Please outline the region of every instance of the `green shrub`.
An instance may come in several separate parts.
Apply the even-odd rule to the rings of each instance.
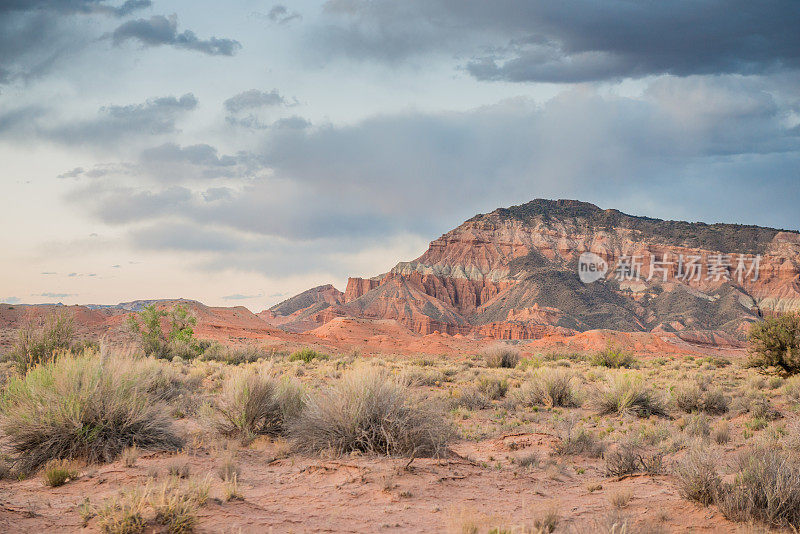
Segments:
[[[749,335],[751,356],[749,365],[765,369],[775,369],[783,375],[791,375],[800,371],[800,313],[788,313],[779,317],[769,318],[751,325]]]
[[[132,314],[128,316],[128,325],[131,331],[138,335],[145,355],[165,359],[172,359],[175,355],[187,360],[196,357],[201,351],[200,345],[194,337],[193,327],[196,323],[196,318],[192,316],[185,306],[180,305],[168,311],[159,309],[153,304],[145,307],[139,314]],[[166,318],[170,327],[169,333],[165,334],[161,326],[162,318]]]
[[[652,415],[661,416],[667,416],[666,406],[662,398],[645,385],[640,376],[633,377],[629,375],[618,375],[609,380],[607,386],[596,393],[594,400],[595,409],[602,415],[609,414],[632,414],[642,417],[648,417]]]
[[[599,366],[616,369],[621,368],[630,368],[634,366],[636,362],[634,355],[630,352],[608,346],[605,349],[594,354],[591,359],[591,364],[595,366]]]
[[[199,359],[206,361],[218,361],[235,365],[255,362],[261,359],[267,359],[272,355],[262,348],[255,345],[233,346],[226,346],[216,342],[211,343],[201,342],[201,346],[202,352]]]
[[[301,450],[311,452],[330,451],[336,454],[359,452],[389,455],[414,456],[441,456],[453,434],[452,426],[438,406],[429,405],[412,395],[407,385],[392,376],[385,370],[374,368],[363,368],[350,371],[330,387],[311,396],[299,418],[291,426],[291,434],[297,447]]]
[[[309,363],[315,359],[326,360],[329,358],[327,354],[320,353],[309,348],[304,348],[292,353],[289,357],[289,361],[302,361],[306,363]]]
[[[40,363],[52,361],[59,353],[67,351],[71,348],[74,337],[74,325],[72,315],[65,311],[50,313],[45,319],[44,325],[38,327],[31,319],[18,330],[18,338],[12,351],[12,357],[16,362],[19,373],[24,375],[29,369]]]
[[[182,442],[173,432],[164,405],[157,396],[146,389],[149,379],[146,367],[139,361],[111,356],[101,358],[92,352],[77,356],[65,355],[52,362],[44,363],[30,370],[25,377],[12,379],[8,384],[0,402],[0,425],[21,473],[33,470],[53,459],[81,458],[90,462],[114,460],[125,448],[135,445],[143,450],[176,449]]]
[[[278,435],[285,431],[288,423],[299,415],[303,408],[304,403],[302,387],[298,383],[286,379],[280,380],[263,371],[243,369],[235,372],[227,379],[219,396],[216,406],[218,417],[215,422],[217,429],[224,435],[238,435],[247,438],[257,435]]]
[[[514,347],[505,343],[497,343],[484,349],[479,356],[483,358],[487,366],[491,368],[512,368],[516,367],[520,360],[520,352]]]

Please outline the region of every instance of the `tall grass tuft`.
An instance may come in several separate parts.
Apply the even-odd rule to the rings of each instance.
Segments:
[[[515,395],[518,401],[527,406],[541,405],[552,407],[572,407],[580,404],[572,386],[573,373],[562,369],[541,369],[534,373],[531,379],[523,383]]]
[[[112,356],[101,357],[95,352],[89,351],[79,356],[67,354],[51,362],[44,363],[30,370],[24,377],[11,379],[0,401],[0,427],[14,456],[17,468],[22,472],[34,470],[50,460],[80,458],[90,462],[114,460],[125,448],[135,445],[141,449],[176,449],[182,442],[174,433],[164,405],[157,395],[147,389],[150,380],[147,362]]]
[[[278,435],[286,430],[288,422],[299,415],[304,406],[303,390],[299,383],[286,379],[280,380],[264,370],[243,369],[235,371],[225,382],[216,406],[218,415],[215,425],[222,434],[230,436],[237,435],[247,438],[257,435]]]
[[[445,453],[447,444],[453,433],[452,427],[441,410],[413,397],[407,385],[381,368],[360,368],[350,371],[329,388],[309,398],[306,408],[292,426],[291,433],[299,450],[310,452],[330,451],[337,455],[353,452],[419,457],[424,456],[440,456]]]
[[[484,360],[487,366],[491,368],[512,368],[516,367],[520,360],[520,353],[516,348],[506,343],[496,343],[486,348],[479,354]]]
[[[594,403],[596,409],[601,415],[612,414],[632,414],[642,417],[648,417],[652,415],[661,416],[667,416],[666,405],[662,397],[646,386],[640,376],[618,375],[609,379],[607,386],[596,393]]]

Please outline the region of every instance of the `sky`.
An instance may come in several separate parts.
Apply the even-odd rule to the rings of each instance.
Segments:
[[[429,242],[474,215],[539,198],[573,198],[637,215],[694,221],[745,223],[800,231],[800,3],[795,0],[559,0],[295,0],[291,2],[176,0],[0,0],[0,302],[85,304],[182,297],[222,306],[242,305],[256,312],[310,287],[331,282],[343,291],[348,276],[373,276],[420,255]]]

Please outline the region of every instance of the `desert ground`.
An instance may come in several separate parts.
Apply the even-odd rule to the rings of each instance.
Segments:
[[[772,509],[764,515],[731,496],[748,458],[760,457],[765,465],[800,453],[800,427],[795,416],[800,398],[800,380],[769,375],[747,366],[747,349],[682,346],[668,350],[656,343],[632,343],[630,335],[594,333],[595,348],[586,339],[501,343],[457,338],[455,348],[423,335],[443,353],[398,353],[327,347],[279,350],[265,342],[215,343],[196,358],[143,356],[139,344],[103,342],[21,374],[9,357],[4,364],[4,478],[0,483],[0,530],[12,532],[466,532],[733,532],[790,531],[794,511]],[[49,457],[75,429],[63,428],[90,416],[67,413],[76,406],[50,396],[46,407],[31,400],[43,387],[113,411],[114,395],[139,396],[148,406],[140,413],[121,411],[103,422],[109,434],[140,416],[159,428],[139,428],[140,442],[128,443],[122,431],[106,440],[106,450],[93,456],[78,444],[58,462]],[[795,496],[787,485],[781,503],[785,506]],[[39,440],[31,436],[53,428],[57,431]],[[20,443],[38,447],[36,455],[20,448]],[[87,387],[75,386],[75,376],[92,383]],[[148,443],[147,432],[162,433]]]

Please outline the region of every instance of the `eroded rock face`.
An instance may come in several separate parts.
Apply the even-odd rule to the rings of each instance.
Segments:
[[[318,326],[336,317],[394,319],[417,333],[471,334],[504,339],[525,339],[597,329],[668,332],[724,332],[729,336],[740,337],[746,332],[747,323],[764,314],[782,313],[800,309],[800,234],[750,226],[677,222],[630,216],[577,201],[536,200],[529,203],[476,216],[432,242],[428,250],[416,260],[400,263],[387,274],[369,279],[351,278],[344,294],[326,288],[330,297],[314,299],[310,306],[282,314],[309,298],[305,293],[271,309],[276,324]],[[608,268],[595,282],[585,284],[578,275],[579,259],[589,252]]]

